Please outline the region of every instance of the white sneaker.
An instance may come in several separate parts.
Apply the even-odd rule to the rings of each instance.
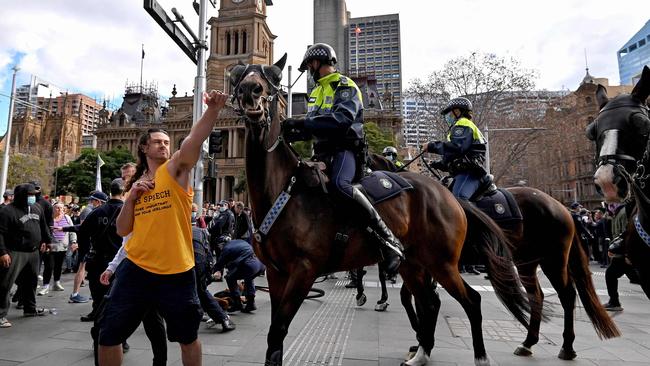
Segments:
[[[64,288],[58,281],[54,283],[53,290],[55,291],[64,291]]]
[[[39,296],[43,296],[48,294],[49,292],[49,288],[47,287],[45,287],[37,293]]]
[[[1,317],[3,318],[0,318],[0,328],[8,328],[12,326],[12,325],[5,317]]]

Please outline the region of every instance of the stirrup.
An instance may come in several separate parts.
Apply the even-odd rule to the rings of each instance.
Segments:
[[[400,244],[397,244],[397,245],[381,236],[377,231],[369,227],[368,226],[367,231],[375,236],[375,237],[382,245],[395,252],[401,260],[404,260],[405,258]]]

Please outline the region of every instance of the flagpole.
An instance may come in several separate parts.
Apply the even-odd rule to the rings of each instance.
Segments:
[[[144,52],[143,43],[142,45],[142,49],[141,66],[140,84],[140,92],[143,93],[142,82],[143,68]]]
[[[105,163],[101,158],[101,157],[98,153],[97,160],[96,179],[96,185],[95,190],[98,191],[104,191],[102,190],[101,177],[101,168]]]

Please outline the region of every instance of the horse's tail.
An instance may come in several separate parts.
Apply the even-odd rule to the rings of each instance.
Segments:
[[[464,200],[459,200],[468,221],[468,236],[466,243],[472,242],[476,243],[479,250],[487,260],[487,266],[489,277],[498,298],[521,324],[528,328],[528,314],[530,310],[530,305],[527,296],[520,285],[508,245],[508,241],[500,227],[489,217],[469,202]]]
[[[597,335],[601,338],[612,338],[622,335],[616,325],[601,304],[595,290],[592,279],[588,263],[587,257],[583,250],[580,240],[577,233],[575,233],[569,254],[569,268],[570,274],[575,284],[578,294],[586,312],[592,323]]]

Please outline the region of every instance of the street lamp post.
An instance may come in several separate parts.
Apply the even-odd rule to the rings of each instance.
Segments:
[[[206,80],[205,71],[206,65],[205,52],[206,48],[205,39],[205,30],[207,21],[206,0],[200,0],[199,15],[198,39],[197,52],[197,74],[195,80],[195,91],[193,101],[193,126],[197,124],[204,111],[203,96],[206,85]],[[204,140],[200,158],[196,164],[192,173],[193,178],[194,202],[199,208],[199,214],[201,214],[203,203],[203,181],[204,171],[203,158],[204,154],[207,150],[207,142]]]
[[[8,174],[9,158],[10,153],[11,137],[11,133],[13,114],[15,94],[15,86],[17,73],[19,69],[16,64],[12,69],[13,70],[12,85],[8,117],[7,132],[4,139],[5,141],[5,150],[4,154],[3,159],[2,171],[0,179],[0,192],[4,192],[6,190]]]

